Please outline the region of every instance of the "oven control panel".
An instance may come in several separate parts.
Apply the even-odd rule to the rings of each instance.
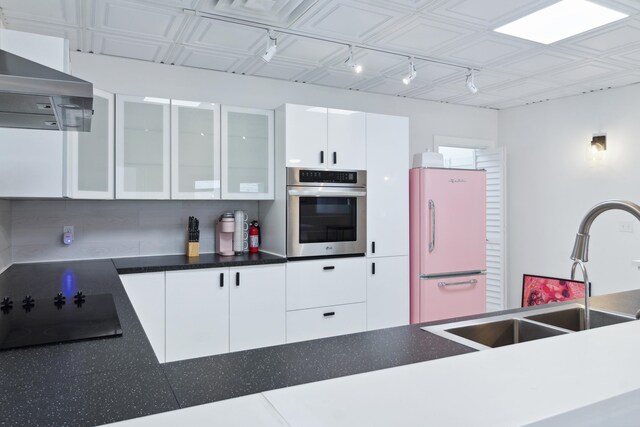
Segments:
[[[356,171],[340,171],[318,170],[299,170],[299,182],[304,183],[329,183],[352,184],[358,184],[358,175]]]

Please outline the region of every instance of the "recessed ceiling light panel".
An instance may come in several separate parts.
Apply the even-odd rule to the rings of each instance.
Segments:
[[[493,31],[545,44],[550,44],[616,21],[628,17],[628,15],[591,2],[586,0],[563,0],[496,29]]]

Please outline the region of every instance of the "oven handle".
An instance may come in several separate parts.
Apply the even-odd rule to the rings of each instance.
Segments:
[[[288,189],[288,196],[312,196],[321,197],[323,196],[332,197],[336,196],[341,197],[362,197],[366,196],[366,191],[351,191],[340,189],[330,189],[324,188],[321,190],[308,190]]]

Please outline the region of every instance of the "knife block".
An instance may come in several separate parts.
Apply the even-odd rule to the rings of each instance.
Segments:
[[[187,257],[198,257],[199,255],[199,242],[188,242],[187,249]]]

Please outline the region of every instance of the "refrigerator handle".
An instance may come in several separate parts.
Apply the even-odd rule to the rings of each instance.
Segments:
[[[431,229],[430,231],[431,235],[428,250],[430,254],[435,249],[436,237],[435,231],[436,223],[436,210],[434,201],[431,198],[428,202],[429,213],[431,221]]]

